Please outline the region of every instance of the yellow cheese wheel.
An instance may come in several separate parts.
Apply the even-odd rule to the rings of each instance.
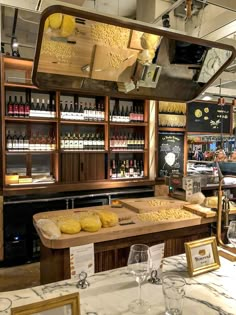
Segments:
[[[62,233],[69,234],[75,234],[80,232],[81,228],[80,222],[78,220],[70,218],[66,219],[66,218],[58,222],[59,227]]]
[[[63,15],[60,13],[55,13],[49,16],[49,24],[52,29],[59,29],[62,23]]]
[[[67,37],[73,34],[73,33],[75,29],[75,18],[71,16],[67,15],[64,15],[63,18],[61,27],[60,31],[60,35],[63,37]]]
[[[99,231],[102,225],[100,220],[98,216],[96,215],[89,215],[91,216],[86,216],[81,218],[80,221],[81,226],[82,230],[89,232],[94,232]]]
[[[102,210],[97,212],[102,223],[102,227],[110,227],[114,226],[118,224],[118,218],[117,214],[111,211]]]

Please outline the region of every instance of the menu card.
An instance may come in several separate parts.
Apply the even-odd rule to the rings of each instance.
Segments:
[[[95,273],[94,251],[94,244],[92,243],[90,244],[73,247],[70,248],[70,268],[71,278],[74,279],[78,279],[79,274],[83,271],[84,273],[85,271],[89,277]]]

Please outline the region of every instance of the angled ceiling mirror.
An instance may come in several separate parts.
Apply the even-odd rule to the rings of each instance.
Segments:
[[[189,101],[194,99],[207,88],[234,59],[236,55],[235,49],[231,46],[216,42],[212,42],[176,33],[167,29],[158,28],[153,25],[122,18],[102,15],[90,11],[60,6],[51,6],[42,13],[39,30],[33,73],[33,82],[42,89],[57,89],[101,95],[111,95],[121,97],[127,96],[135,98],[141,98],[178,101]]]

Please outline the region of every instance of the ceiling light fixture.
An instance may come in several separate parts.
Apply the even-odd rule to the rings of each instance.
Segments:
[[[19,44],[16,37],[13,37],[12,40],[12,48],[16,48],[20,45]]]

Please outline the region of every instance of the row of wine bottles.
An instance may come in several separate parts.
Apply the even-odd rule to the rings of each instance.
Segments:
[[[126,110],[123,105],[120,110],[120,108],[119,104],[116,104],[110,112],[110,121],[115,122],[127,122],[125,123],[132,122],[144,122],[144,110],[143,106],[136,106],[138,105],[130,106],[126,106]]]
[[[9,129],[7,134],[6,141],[6,149],[9,151],[19,151],[23,150],[38,151],[51,151],[56,149],[56,140],[54,135],[41,135],[39,132],[33,133],[29,138],[25,132],[19,133],[16,130],[12,135],[10,130]]]
[[[66,150],[104,150],[105,148],[104,139],[104,135],[101,133],[86,133],[82,134],[70,133],[66,133],[60,137],[60,145],[61,149]]]
[[[89,103],[89,104],[81,102],[80,102],[79,106],[77,102],[74,103],[74,105],[72,101],[70,101],[70,105],[68,101],[64,101],[64,105],[62,101],[60,103],[61,118],[64,119],[72,120],[93,121],[104,121],[105,119],[105,114],[104,105],[101,103],[95,104]]]
[[[23,102],[23,98],[21,95],[19,101],[15,95],[13,102],[12,97],[10,94],[6,109],[7,113],[7,116],[14,117],[18,117],[22,118],[33,117],[52,118],[56,117],[56,111],[55,100],[51,100],[44,101],[46,100],[37,98],[35,103],[34,98],[31,98],[31,102],[27,101]],[[80,102],[79,106],[78,102],[66,101],[60,101],[60,118],[69,120],[90,121],[105,121],[105,111],[103,103],[88,103]],[[126,106],[126,110],[122,104],[121,110],[119,104],[115,104],[113,108],[110,112],[110,118],[109,116],[111,122],[144,122],[144,107],[140,105]]]
[[[23,101],[23,97],[21,95],[19,102],[16,95],[13,102],[11,96],[9,96],[9,100],[7,104],[7,116],[14,117],[26,118],[31,117],[46,117],[51,118],[56,116],[56,114],[55,101],[50,102],[48,99],[46,104],[44,99],[41,100],[41,103],[38,98],[35,103],[33,98],[32,97],[30,104],[26,99],[26,102]]]
[[[111,159],[110,170],[110,177],[111,179],[122,178],[143,177],[144,177],[144,173],[143,160],[117,160],[113,159],[112,161]]]
[[[112,151],[129,150],[144,150],[145,146],[145,142],[144,137],[143,135],[134,134],[128,133],[130,134],[116,134],[118,135],[113,134],[110,140],[110,147]]]

